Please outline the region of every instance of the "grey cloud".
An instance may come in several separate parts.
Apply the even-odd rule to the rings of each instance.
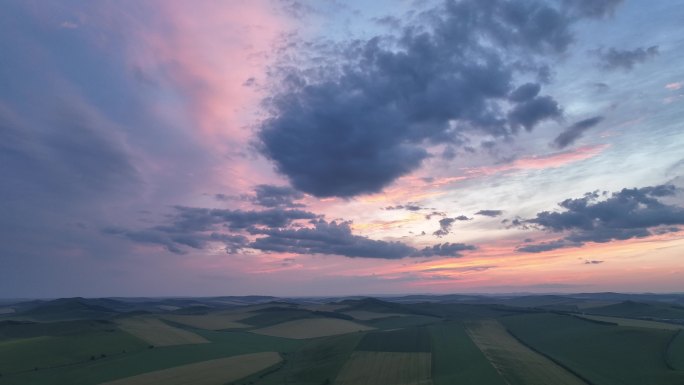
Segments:
[[[430,213],[425,215],[425,217],[428,221],[429,220],[434,216],[438,216],[445,217],[446,215],[446,213],[442,212],[434,211]]]
[[[439,229],[432,234],[439,237],[441,237],[447,235],[450,233],[453,222],[455,222],[456,218],[443,218],[439,220],[440,229]]]
[[[590,118],[579,121],[568,127],[560,134],[554,139],[554,145],[559,148],[564,148],[572,144],[581,137],[584,132],[600,123],[604,118],[601,116],[596,116],[591,118]]]
[[[204,249],[211,242],[219,242],[224,244],[227,252],[235,253],[247,245],[248,239],[243,235],[234,233],[261,226],[272,228],[289,226],[293,221],[314,219],[319,216],[310,212],[300,210],[270,209],[260,211],[196,208],[176,206],[174,214],[168,217],[169,223],[141,230],[112,227],[103,228],[104,233],[122,236],[134,242],[162,245],[168,250],[174,253],[181,254],[185,253],[185,248]],[[226,234],[225,230],[231,231]]]
[[[530,244],[518,247],[516,250],[522,252],[537,253],[564,248],[581,246],[579,244],[562,239],[553,241],[537,243],[538,244]]]
[[[594,265],[596,264],[600,264],[604,262],[603,260],[586,260],[585,259],[584,264]]]
[[[509,96],[509,100],[516,102],[522,102],[527,101],[537,96],[541,89],[541,85],[534,83],[525,83],[514,90]]]
[[[351,228],[351,222],[326,221],[314,213],[298,210],[271,209],[255,211],[197,208],[175,206],[175,215],[167,216],[169,223],[140,230],[112,227],[104,228],[103,233],[124,237],[135,242],[160,245],[172,253],[185,254],[189,249],[205,249],[212,243],[222,243],[228,253],[236,253],[247,248],[270,252],[284,252],[302,254],[320,254],[337,255],[354,258],[398,259],[408,257],[456,256],[460,251],[473,250],[474,246],[459,244],[443,244],[420,250],[400,242],[391,242],[373,239],[353,234]],[[308,219],[311,227],[294,226],[294,221]]]
[[[400,242],[386,242],[352,234],[350,222],[342,222],[318,220],[313,222],[313,228],[283,229],[252,229],[252,233],[266,236],[258,238],[248,246],[263,251],[284,252],[300,254],[318,254],[339,255],[354,258],[400,259],[411,256],[417,251],[413,248]]]
[[[429,12],[420,20],[430,20],[430,24],[405,26],[397,36],[380,36],[364,41],[355,41],[344,44],[334,54],[340,59],[303,69],[301,64],[280,66],[280,74],[285,81],[266,102],[271,114],[259,128],[257,147],[298,190],[320,197],[336,196],[347,197],[380,191],[399,177],[416,170],[429,155],[424,146],[427,142],[464,146],[466,134],[511,137],[522,128],[529,131],[543,121],[560,117],[563,110],[550,95],[538,95],[540,85],[528,84],[515,89],[514,78],[520,72],[536,73],[542,68],[545,55],[564,53],[572,41],[571,25],[578,19],[568,9],[584,8],[580,5],[557,8],[541,1],[447,1]],[[587,11],[581,17],[594,15]]]
[[[415,211],[419,211],[423,209],[424,208],[414,203],[407,203],[409,204],[402,205],[388,206],[383,209],[388,210],[402,210]]]
[[[659,185],[640,188],[625,189],[613,193],[606,199],[600,200],[604,195],[597,192],[588,193],[582,198],[566,200],[558,204],[565,211],[557,212],[544,211],[537,214],[535,218],[519,221],[515,224],[524,227],[532,226],[546,231],[566,234],[561,239],[551,242],[521,246],[517,250],[527,252],[541,252],[566,247],[578,247],[588,242],[597,242],[602,243],[611,241],[646,237],[657,233],[679,231],[678,225],[684,225],[684,208],[661,202],[661,198],[670,197],[676,195],[676,188],[672,185]]]
[[[215,232],[205,233],[192,231],[182,232],[175,232],[163,231],[155,228],[140,230],[135,230],[113,227],[103,228],[103,233],[108,234],[121,236],[138,243],[162,245],[166,250],[176,254],[186,254],[186,247],[194,249],[203,249],[207,247],[209,243],[214,242],[223,243],[227,252],[232,254],[237,252],[244,247],[248,243],[248,239],[244,236],[236,234],[228,234]]]
[[[446,243],[418,249],[400,242],[391,242],[371,239],[353,234],[349,222],[328,222],[324,220],[312,221],[313,227],[309,228],[287,229],[256,229],[251,231],[255,234],[265,235],[265,237],[258,238],[248,246],[263,251],[285,252],[303,254],[322,254],[339,255],[354,258],[365,258],[398,259],[409,257],[433,257],[437,256],[450,257],[459,257],[463,251],[475,250],[475,246],[461,243]]]
[[[417,256],[421,256],[428,257],[437,256],[460,257],[463,251],[469,251],[476,250],[476,247],[472,245],[461,243],[444,243],[435,245],[421,249]]]
[[[515,133],[521,127],[530,132],[540,121],[552,118],[558,118],[562,115],[562,111],[555,100],[547,95],[540,97],[536,97],[530,100],[517,104],[508,114],[508,119]]]
[[[583,17],[599,19],[612,15],[617,7],[624,1],[622,0],[563,0],[563,5],[568,8],[569,11],[577,17]]]
[[[176,213],[172,217],[170,224],[156,227],[157,230],[171,233],[176,232],[201,231],[206,231],[219,224],[231,230],[243,230],[253,226],[282,227],[287,226],[296,220],[309,219],[314,219],[319,216],[311,212],[295,209],[283,209],[275,208],[258,211],[252,210],[211,209],[203,208],[196,208],[180,206],[175,206]]]
[[[265,207],[302,207],[302,204],[295,203],[295,201],[300,200],[304,198],[304,194],[288,186],[279,186],[262,184],[255,187],[255,197],[253,198],[253,202],[258,205]]]
[[[455,219],[461,221],[467,221],[472,219],[473,218],[468,218],[468,217],[464,215],[460,215],[454,218]]]
[[[632,50],[622,50],[611,48],[606,51],[602,50],[597,51],[601,67],[607,70],[621,69],[626,70],[630,70],[637,64],[642,63],[658,55],[658,46],[650,46],[652,47],[644,48],[640,47]]]
[[[479,215],[491,217],[495,217],[499,216],[503,214],[503,211],[501,210],[481,210],[477,212],[476,211],[475,215]]]

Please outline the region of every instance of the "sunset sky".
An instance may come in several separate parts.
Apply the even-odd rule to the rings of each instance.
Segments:
[[[595,0],[417,0],[85,1],[8,0],[0,8],[0,297],[266,295],[293,296],[424,293],[578,292],[684,292],[684,5],[683,1]]]

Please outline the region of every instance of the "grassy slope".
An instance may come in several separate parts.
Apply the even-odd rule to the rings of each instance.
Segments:
[[[25,373],[20,375],[0,377],[0,384],[44,385],[63,384],[98,384],[102,382],[190,363],[243,354],[269,351],[284,352],[292,351],[301,346],[301,342],[294,340],[265,336],[242,332],[217,332],[198,330],[194,331],[207,339],[212,343],[163,347],[151,349],[146,349],[68,367],[53,369],[48,369]]]
[[[591,314],[604,315],[622,317],[628,317],[638,318],[640,317],[666,319],[684,319],[684,307],[674,305],[659,303],[646,303],[630,301],[626,301],[616,304],[588,309],[587,312]]]
[[[432,325],[429,329],[432,339],[433,363],[432,373],[434,385],[505,385],[505,382],[487,359],[469,337],[460,323],[451,322]]]
[[[431,385],[430,375],[431,367],[431,353],[421,352],[384,352],[356,351],[351,356],[332,384],[339,385]]]
[[[667,360],[671,368],[681,371],[684,371],[684,331],[680,330],[672,339],[668,344],[666,355]]]
[[[605,316],[582,315],[577,317],[617,324],[621,326],[650,328],[669,330],[675,330],[683,329],[684,325],[654,321],[628,318]]]
[[[207,343],[208,341],[199,335],[189,330],[174,327],[157,318],[147,317],[132,317],[128,318],[123,318],[118,320],[121,329],[145,341],[149,344],[156,346],[166,346],[190,344]]]
[[[259,329],[252,330],[253,333],[287,338],[299,339],[316,338],[341,334],[370,330],[372,327],[346,320],[331,318],[307,318],[284,322],[279,324]]]
[[[0,342],[0,372],[7,376],[11,373],[37,369],[41,370],[46,368],[79,363],[90,362],[91,356],[99,358],[103,355],[111,356],[140,350],[147,347],[146,343],[121,330],[116,329],[112,331],[90,331],[78,334],[34,337],[21,339],[7,340]]]
[[[673,331],[603,325],[572,317],[553,314],[530,314],[503,318],[502,322],[519,338],[529,345],[560,362],[598,385],[631,385],[684,384],[684,372],[675,372],[667,368],[664,357],[666,346],[672,335]]]

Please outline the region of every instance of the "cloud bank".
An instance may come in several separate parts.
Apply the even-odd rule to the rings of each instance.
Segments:
[[[684,225],[684,208],[662,202],[662,198],[673,197],[677,191],[674,185],[659,185],[640,188],[625,189],[611,194],[594,192],[585,194],[582,198],[564,200],[558,204],[565,211],[544,211],[537,214],[535,218],[513,221],[519,226],[536,228],[553,233],[563,234],[562,238],[549,242],[519,246],[518,251],[535,253],[568,247],[579,247],[588,242],[604,243],[615,240],[622,240],[647,237],[658,233],[679,231],[678,225]]]

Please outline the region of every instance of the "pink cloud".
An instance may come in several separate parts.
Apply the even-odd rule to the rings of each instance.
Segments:
[[[482,176],[491,175],[503,172],[522,170],[533,170],[555,168],[561,167],[576,162],[594,157],[604,151],[610,145],[605,144],[603,145],[583,146],[573,150],[559,152],[538,156],[532,156],[518,159],[507,164],[466,169],[466,174],[472,176]]]
[[[672,82],[674,83],[669,83],[665,85],[665,88],[671,90],[678,90],[684,87],[684,83],[682,82]]]
[[[129,65],[137,76],[156,84],[152,102],[160,118],[187,131],[218,159],[207,184],[231,193],[247,191],[252,185],[277,179],[267,162],[247,158],[246,154],[252,134],[251,126],[258,120],[259,103],[264,96],[257,86],[267,81],[267,68],[273,59],[273,53],[280,37],[292,27],[290,20],[280,13],[273,2],[266,0],[243,2],[206,1],[194,2],[161,0],[141,5],[143,15],[125,15],[133,28],[126,32]]]

